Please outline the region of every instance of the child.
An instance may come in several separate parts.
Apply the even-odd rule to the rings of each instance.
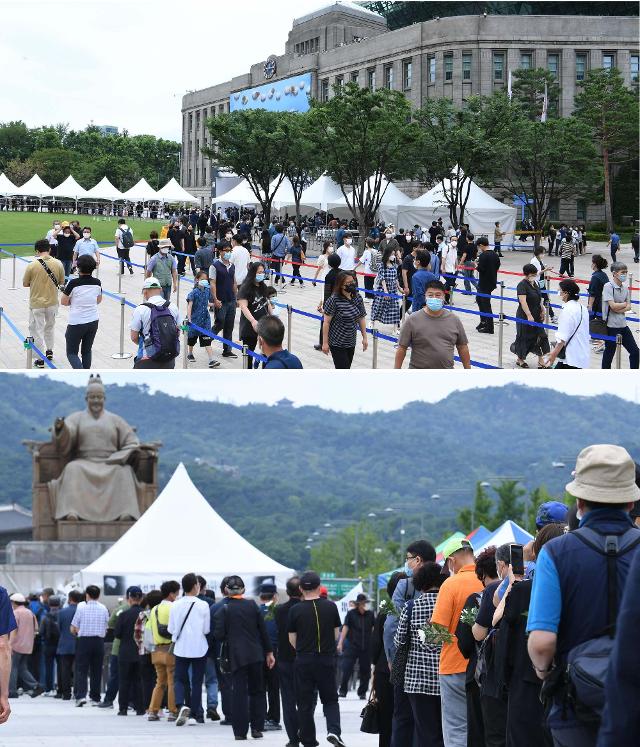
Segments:
[[[188,321],[203,330],[211,332],[211,319],[209,311],[209,305],[212,300],[207,271],[198,271],[193,289],[187,294],[187,317]],[[221,362],[214,360],[211,346],[212,342],[211,336],[190,327],[187,340],[188,350],[187,361],[192,362],[196,361],[193,351],[195,343],[199,339],[201,347],[205,347],[209,360],[209,368],[218,368]]]
[[[277,288],[273,286],[269,286],[267,289],[266,296],[268,300],[272,305],[272,309],[271,315],[279,317],[282,310],[281,307],[276,305],[277,299]]]

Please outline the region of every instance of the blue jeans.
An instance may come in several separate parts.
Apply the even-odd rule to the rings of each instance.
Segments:
[[[176,706],[179,708],[184,705],[189,705],[191,711],[191,716],[195,718],[203,718],[202,697],[202,687],[205,674],[207,657],[190,658],[175,656],[175,661],[174,684]],[[188,682],[190,684],[191,696],[189,704],[185,704],[185,691]]]
[[[218,704],[218,682],[216,669],[214,660],[207,656],[205,672],[205,684],[207,695],[207,708],[217,708]]]
[[[68,280],[69,276],[71,275],[72,271],[73,259],[68,259],[70,260],[61,260],[63,265],[65,277],[65,280]]]
[[[172,286],[170,285],[168,286],[161,286],[163,298],[166,300],[164,301],[170,301],[171,297]]]
[[[104,703],[113,703],[118,693],[119,679],[118,656],[110,655],[109,660],[109,673],[106,690],[104,696]]]
[[[474,263],[471,261],[465,261],[462,265],[466,268],[471,268],[463,270],[464,284],[466,291],[471,291],[471,283],[476,289],[479,281],[473,275],[475,267]]]
[[[215,318],[213,328],[214,334],[219,334],[222,329],[222,336],[226,339],[232,341],[233,330],[236,312],[236,300],[231,301],[223,301],[221,308],[215,310]],[[223,352],[227,352],[231,351],[231,347],[227,344],[223,342]]]

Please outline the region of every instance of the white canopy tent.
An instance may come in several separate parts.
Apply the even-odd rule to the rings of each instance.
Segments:
[[[464,214],[464,222],[469,224],[471,231],[476,237],[485,234],[492,240],[496,221],[500,221],[502,231],[507,232],[510,244],[513,240],[517,213],[516,208],[498,201],[478,186],[475,182],[471,181],[469,187],[469,195]],[[445,226],[450,223],[449,210],[445,197],[445,189],[448,193],[451,188],[450,180],[445,180],[409,204],[398,207],[397,226],[408,228],[417,225],[429,227],[432,221],[442,218]]]
[[[52,189],[46,185],[40,177],[35,173],[25,184],[17,188],[16,195],[36,197],[41,198],[52,195]]]
[[[251,189],[247,181],[244,180],[227,192],[212,199],[212,204],[225,204],[248,205],[253,205],[258,204],[257,198]]]
[[[272,207],[279,211],[284,207],[295,206],[295,197],[292,185],[289,179],[285,178],[280,184],[275,193],[272,202]],[[269,186],[269,194],[273,190],[278,179],[274,179]]]
[[[399,189],[382,174],[381,181],[381,188],[382,196],[378,211],[379,218],[387,223],[396,223],[398,210],[400,206],[408,205],[412,202],[411,198],[404,193]],[[347,194],[347,199],[342,195],[340,199],[329,203],[328,208],[331,211],[338,209],[349,211],[349,205],[353,197],[353,190]],[[372,190],[374,186],[374,178],[373,176],[368,179],[368,185]]]
[[[123,194],[113,186],[106,176],[96,185],[87,191],[85,198],[112,201],[121,200],[125,199]]]
[[[263,580],[272,580],[282,589],[293,571],[270,558],[252,545],[223,520],[209,504],[190,479],[182,462],[153,504],[123,536],[100,557],[75,576],[82,587],[92,583],[103,587],[105,595],[121,596],[128,585],[139,584],[145,590],[156,588],[165,580],[179,579],[187,572],[195,572],[204,576],[212,588],[217,588],[223,577],[232,574],[239,574],[245,582],[248,594],[255,595]]]
[[[301,201],[301,205],[308,207],[312,207],[323,211],[327,211],[329,203],[338,202],[344,199],[340,186],[333,181],[328,175],[324,174],[302,192]]]
[[[500,545],[508,543],[525,544],[534,538],[534,537],[513,521],[507,520],[499,527],[479,545],[473,543],[473,547],[476,555],[488,547],[493,546],[499,547]]]
[[[179,184],[175,178],[172,178],[168,183],[157,192],[157,198],[167,203],[199,203],[199,200],[189,193]]]
[[[142,177],[135,185],[125,192],[123,194],[123,198],[129,201],[136,202],[142,202],[157,201],[159,198],[156,191],[151,188],[147,181]]]
[[[0,195],[6,196],[13,195],[17,194],[19,188],[8,179],[4,173],[0,173]]]

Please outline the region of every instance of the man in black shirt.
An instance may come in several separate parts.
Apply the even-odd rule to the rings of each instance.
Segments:
[[[289,613],[287,629],[290,643],[296,649],[295,671],[296,693],[299,723],[299,739],[304,747],[313,747],[317,744],[314,717],[316,688],[319,694],[327,724],[327,741],[336,747],[346,747],[341,738],[340,714],[336,684],[336,671],[335,666],[336,642],[341,622],[337,607],[334,603],[320,597],[321,578],[314,571],[307,571],[300,577],[300,586],[304,601],[292,607]]]
[[[408,253],[404,255],[401,266],[402,288],[405,298],[403,302],[405,305],[405,311],[407,311],[412,307],[411,292],[412,286],[411,282],[413,275],[416,271],[415,264],[416,254],[420,247],[419,242],[413,242]]]
[[[438,226],[437,221],[432,221],[431,227],[428,230],[430,238],[430,243],[435,245],[437,236],[442,233],[441,226]]]
[[[458,242],[458,251],[460,258],[460,264],[467,268],[463,270],[464,284],[466,292],[471,292],[471,283],[477,288],[477,280],[474,276],[475,265],[475,261],[478,251],[475,243],[474,236],[467,231],[465,234],[465,241],[462,252],[460,249],[460,239]],[[462,232],[460,238],[462,240]]]
[[[291,646],[288,636],[288,617],[291,609],[301,602],[300,577],[294,576],[287,581],[286,589],[289,600],[285,603],[277,606],[274,613],[278,636],[277,668],[279,679],[284,723],[289,741],[289,747],[293,747],[299,743],[299,731],[298,716],[296,706],[295,680],[294,673],[295,649]]]
[[[142,608],[141,603],[143,596],[142,590],[136,586],[131,586],[127,591],[127,601],[130,607],[118,616],[114,632],[114,638],[120,639],[120,645],[118,657],[119,685],[119,708],[118,715],[127,716],[129,701],[134,704],[137,715],[144,715],[145,711],[142,703],[140,662],[138,646],[134,638],[134,628]]]
[[[367,610],[366,606],[370,601],[364,593],[356,596],[356,606],[347,613],[338,644],[338,652],[343,653],[342,666],[342,677],[340,689],[340,697],[346,697],[349,683],[357,659],[359,666],[359,681],[358,694],[361,699],[365,699],[369,684],[371,664],[370,644],[372,631],[375,623],[375,615],[371,610]]]
[[[333,253],[327,258],[327,263],[331,269],[327,272],[323,288],[323,300],[318,306],[317,310],[323,315],[324,304],[333,293],[334,284],[337,277],[340,272],[339,268],[341,263],[341,259],[337,254]],[[323,325],[323,317],[320,321],[319,343],[313,347],[316,351],[321,351],[322,347]]]
[[[68,221],[63,221],[61,225],[62,231],[56,235],[57,243],[57,258],[62,262],[65,273],[65,280],[68,280],[72,273],[73,255],[76,242],[80,239],[80,235],[74,231]]]
[[[477,289],[479,294],[491,294],[497,286],[497,275],[500,264],[500,260],[495,251],[491,249],[488,238],[485,236],[477,239],[477,246],[479,253],[477,261],[478,279]],[[494,334],[494,319],[491,317],[481,317],[479,325],[475,328],[481,333]],[[476,301],[480,312],[492,314],[491,299],[478,294]]]

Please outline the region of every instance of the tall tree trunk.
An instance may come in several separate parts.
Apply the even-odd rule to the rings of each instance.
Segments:
[[[610,166],[609,161],[609,152],[607,148],[603,148],[604,185],[605,218],[608,232],[612,232],[614,227],[611,204]]]
[[[359,233],[359,239],[358,243],[359,251],[358,253],[360,257],[364,251],[366,237],[369,235],[369,231],[374,226],[372,221],[367,222],[367,216],[370,216],[370,211],[360,210],[358,207],[357,214]]]
[[[294,196],[295,201],[296,219],[296,224],[297,226],[300,222],[300,203],[301,195],[299,196],[298,197],[297,192]]]

